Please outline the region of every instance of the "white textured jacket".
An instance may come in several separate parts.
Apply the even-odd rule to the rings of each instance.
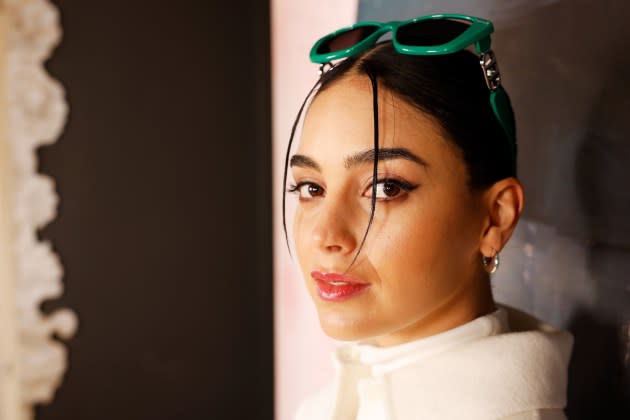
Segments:
[[[532,420],[566,420],[563,410],[566,404],[567,370],[573,343],[572,334],[557,330],[522,312],[500,304],[497,311],[450,330],[425,338],[393,347],[380,348],[367,344],[347,344],[337,349],[334,356],[337,373],[334,383],[304,401],[298,409],[296,420]]]

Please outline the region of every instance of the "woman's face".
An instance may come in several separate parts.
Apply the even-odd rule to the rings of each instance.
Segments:
[[[473,292],[482,276],[479,247],[482,231],[482,216],[477,195],[468,190],[465,165],[456,148],[444,138],[439,126],[424,114],[383,88],[379,89],[379,109],[380,141],[375,215],[365,242],[355,262],[351,266],[368,226],[371,204],[373,168],[373,116],[371,83],[366,76],[352,76],[336,82],[313,100],[306,117],[299,149],[290,161],[295,192],[299,197],[294,226],[297,255],[310,294],[315,304],[322,327],[327,334],[340,340],[374,339],[377,344],[386,346],[425,336],[458,325],[457,314],[479,296]]]

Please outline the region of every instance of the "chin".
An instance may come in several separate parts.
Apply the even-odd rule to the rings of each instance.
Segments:
[[[337,312],[325,311],[319,311],[319,319],[322,330],[330,337],[336,340],[343,341],[354,341],[366,339],[376,335],[371,333],[367,319],[358,319],[354,317],[346,316]]]

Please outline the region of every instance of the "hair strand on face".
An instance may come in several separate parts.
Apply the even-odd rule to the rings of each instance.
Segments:
[[[373,137],[374,147],[374,154],[373,169],[371,203],[370,215],[366,229],[359,246],[354,256],[352,261],[346,271],[349,271],[356,261],[367,239],[368,234],[373,221],[376,208],[376,201],[379,152],[379,124],[378,101],[378,80],[372,71],[371,71],[367,65],[366,72],[370,80],[372,88],[373,123],[374,131]]]

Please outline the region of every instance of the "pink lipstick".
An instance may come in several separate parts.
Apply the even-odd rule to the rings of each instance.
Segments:
[[[331,272],[323,272],[315,270],[310,273],[312,277],[316,282],[317,290],[318,294],[322,300],[337,302],[346,300],[357,295],[369,287],[370,284],[342,274]]]

